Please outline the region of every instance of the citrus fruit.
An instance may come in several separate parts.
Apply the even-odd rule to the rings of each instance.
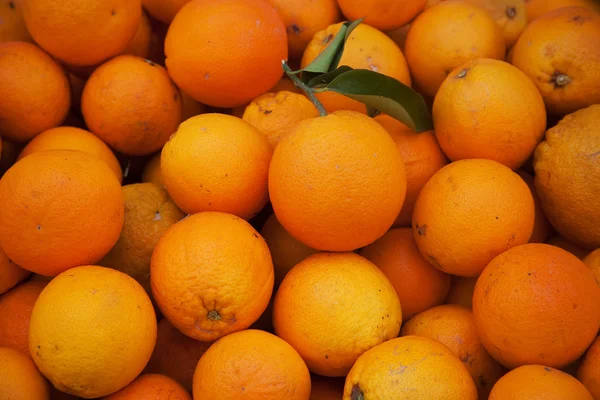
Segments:
[[[161,22],[165,24],[169,24],[173,19],[177,13],[189,0],[142,0],[142,4],[144,8],[152,17]]]
[[[554,10],[567,7],[585,7],[593,10],[600,11],[600,8],[597,3],[592,0],[525,0],[528,21],[530,22],[547,13]]]
[[[129,43],[123,54],[128,54],[143,58],[147,58],[150,54],[151,38],[151,27],[150,22],[146,14],[142,11],[142,15],[136,31],[133,37]]]
[[[104,400],[192,400],[190,394],[180,385],[175,381],[167,376],[156,374],[144,374],[141,375],[124,388],[113,394],[104,398]]]
[[[596,249],[587,255],[583,260],[584,263],[593,271],[596,278],[600,283],[600,249]]]
[[[20,267],[11,261],[6,255],[4,251],[0,247],[0,295],[8,291],[20,282],[30,276],[30,272]]]
[[[141,177],[141,181],[145,183],[152,183],[161,188],[165,187],[162,177],[160,161],[161,159],[161,154],[160,152],[156,154],[149,160],[144,169]]]
[[[50,388],[47,382],[36,368],[30,357],[16,350],[10,348],[0,347],[0,398],[9,400],[50,400]]]
[[[368,0],[364,1],[356,0],[338,0],[338,3],[344,15],[350,20],[356,20],[360,18],[364,18],[364,23],[372,26],[383,31],[387,31],[396,29],[408,23],[422,11],[426,4],[426,0],[420,0],[405,2],[400,2],[393,0]]]
[[[465,0],[468,2],[481,7],[487,11],[494,19],[503,32],[507,47],[511,46],[516,42],[520,35],[527,25],[526,0]]]
[[[22,5],[21,7],[22,0],[4,0],[0,7],[0,20],[2,20],[2,24],[0,24],[0,43],[15,41],[27,42],[31,42],[32,39],[26,27],[22,12]]]
[[[598,398],[600,394],[600,339],[596,338],[592,344],[588,349],[583,359],[577,372],[577,378],[588,390],[594,398]]]

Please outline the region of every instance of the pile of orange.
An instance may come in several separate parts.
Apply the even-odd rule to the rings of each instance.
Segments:
[[[600,392],[600,5],[594,0],[0,0],[0,399],[63,400],[102,398],[108,400],[487,400],[599,400]],[[434,128],[417,133],[398,111],[374,115],[367,96],[349,97],[329,91],[305,92],[297,76],[284,75],[283,60],[295,71],[318,61],[347,21],[362,20],[348,36],[338,65],[374,72],[396,80],[423,98]]]

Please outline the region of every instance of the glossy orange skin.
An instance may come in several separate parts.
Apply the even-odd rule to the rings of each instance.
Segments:
[[[142,5],[152,17],[156,19],[165,24],[169,24],[173,19],[177,13],[184,5],[191,0],[142,0]]]
[[[18,351],[10,348],[0,347],[0,398],[6,399],[25,400],[50,400],[50,387],[47,382],[37,369],[30,357],[25,355]]]
[[[104,400],[138,400],[142,399],[147,400],[192,400],[190,394],[180,385],[172,379],[163,375],[155,374],[142,374],[131,383],[124,388],[113,394],[104,398]]]
[[[600,394],[600,339],[596,338],[585,354],[576,375],[577,379],[584,385],[594,398],[598,398]]]
[[[0,247],[0,295],[8,291],[20,282],[28,277],[31,273],[12,262],[6,255],[4,251]]]

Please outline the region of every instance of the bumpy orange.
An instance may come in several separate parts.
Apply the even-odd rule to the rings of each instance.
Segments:
[[[554,10],[567,7],[585,7],[600,12],[600,6],[593,0],[525,0],[527,16],[528,21],[530,22],[547,13]]]

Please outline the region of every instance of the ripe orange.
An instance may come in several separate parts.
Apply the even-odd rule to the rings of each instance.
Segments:
[[[0,97],[2,101],[0,105],[0,119],[3,123],[0,127],[0,136],[11,141],[24,142],[29,140],[42,131],[52,128],[61,124],[66,117],[70,106],[70,95],[69,82],[65,73],[59,64],[54,61],[50,56],[33,44],[21,42],[0,43]]]
[[[25,279],[30,275],[30,271],[25,270],[14,263],[7,257],[4,251],[0,247],[0,295],[8,291],[20,282]]]
[[[15,41],[27,42],[31,42],[32,40],[31,36],[28,31],[22,14],[22,8],[21,4],[22,0],[3,0],[0,4],[0,25],[0,43]]]
[[[577,377],[579,380],[587,389],[595,399],[600,397],[600,339],[596,338],[592,344],[588,349],[583,359],[577,372]]]
[[[142,0],[142,5],[152,17],[165,24],[169,24],[173,19],[177,13],[189,0]]]
[[[593,272],[596,278],[596,280],[600,282],[600,249],[596,249],[587,255],[583,260],[583,261]]]
[[[144,169],[141,177],[141,181],[147,183],[152,183],[159,187],[164,188],[165,186],[162,177],[160,161],[161,159],[161,154],[160,152],[156,154],[149,160]]]
[[[526,0],[462,0],[478,6],[486,10],[494,19],[503,32],[507,47],[511,46],[516,42],[520,35],[527,25]]]
[[[287,274],[276,293],[273,312],[273,322],[276,334],[293,346],[306,362],[311,372],[321,375],[334,377],[346,375],[358,357],[367,350],[398,335],[402,321],[402,314],[400,302],[392,284],[376,266],[364,258],[352,253],[318,253],[307,258],[298,264]]]
[[[475,324],[471,310],[457,305],[442,305],[430,309],[414,316],[402,327],[402,336],[413,335],[426,337],[437,341],[445,345],[458,357],[468,370],[476,385],[480,399],[487,399],[492,387],[505,373],[505,369],[488,354],[481,342]]]
[[[276,216],[286,230],[294,237],[312,248],[329,251],[349,251],[365,246],[382,236],[392,225],[402,207],[406,190],[406,174],[403,160],[395,143],[385,129],[371,118],[359,113],[350,111],[338,111],[323,117],[310,118],[300,122],[293,131],[283,137],[274,152],[269,171],[269,194]]]
[[[143,58],[148,58],[150,53],[151,41],[151,35],[152,35],[150,22],[146,14],[142,12],[141,18],[136,31],[133,37],[125,50],[122,54],[128,54]]]
[[[484,345],[493,357],[507,367],[512,368],[527,364],[541,364],[557,368],[563,367],[580,357],[594,339],[600,327],[600,288],[591,270],[573,255],[559,248],[544,244],[527,244],[512,248],[493,259],[483,272],[476,284],[473,300],[473,308],[476,324]]]
[[[564,115],[600,102],[600,91],[594,89],[600,86],[600,46],[596,45],[600,42],[600,14],[583,7],[569,7],[547,13],[533,21],[524,31],[515,45],[512,60],[513,65],[525,72],[535,83],[543,97],[549,114]]]
[[[215,342],[204,354],[200,359],[194,375],[194,386],[193,390],[194,398],[201,399],[236,399],[240,398],[274,400],[278,399],[295,400],[308,400],[311,388],[310,377],[307,367],[293,347],[278,337],[260,330],[246,330],[228,335]]]
[[[465,366],[447,347],[438,342],[428,338],[416,336],[406,336],[390,340],[373,348],[362,355],[353,366],[346,379],[343,400],[380,399],[410,400],[416,399],[474,400],[478,399],[476,387]]]
[[[191,118],[182,123],[163,148],[160,162],[162,178],[170,195],[178,206],[186,213],[213,211],[232,213],[248,220],[258,213],[268,201],[267,180],[272,150],[265,136],[250,124],[236,117],[223,114],[209,113]]]
[[[212,1],[194,0],[186,4],[177,14],[170,26],[165,41],[166,64],[170,75],[180,88],[201,103],[217,107],[235,107],[246,103],[269,90],[282,77],[281,61],[288,58],[286,27],[276,11],[266,0],[216,0]]]
[[[88,66],[95,65],[123,52],[133,37],[140,22],[142,12],[141,0],[27,0],[22,2],[24,18],[28,29],[36,43],[55,57],[67,63],[77,66]]]
[[[139,375],[150,358],[156,339],[156,317],[150,300],[141,286],[131,277],[112,269],[95,266],[83,266],[73,268],[57,276],[45,287],[34,306],[29,326],[29,347],[34,360],[39,369],[59,390],[85,398],[93,398],[108,395],[124,387]]]
[[[467,278],[469,277],[463,277],[453,276],[450,290],[446,299],[446,304],[455,304],[467,308],[472,309],[472,300],[475,286],[477,281],[477,277]]]
[[[444,80],[450,72],[467,61],[482,58],[504,59],[506,48],[505,41],[501,30],[493,19],[484,9],[471,4],[459,1],[446,1],[427,9],[416,18],[412,23],[407,36],[405,46],[405,53],[415,84],[424,95],[433,97]]]
[[[492,59],[477,59],[462,64],[451,72],[439,88],[433,106],[433,119],[436,136],[443,151],[452,160],[475,158],[490,159],[501,163],[512,169],[520,168],[533,153],[538,142],[543,138],[546,128],[546,113],[543,100],[535,85],[524,73],[506,62]]]
[[[382,237],[361,250],[360,254],[379,267],[388,278],[396,290],[402,307],[402,313],[404,321],[410,319],[413,315],[424,311],[444,302],[450,288],[450,276],[436,268],[424,259],[417,246],[410,228],[400,228],[390,230]]]
[[[432,177],[423,188],[417,199],[413,216],[413,232],[418,246],[425,259],[441,270],[456,275],[470,277],[477,276],[494,257],[512,247],[528,242],[533,229],[534,219],[534,204],[531,192],[523,180],[515,173],[505,166],[494,161],[481,159],[468,159],[454,162],[443,168]]]
[[[178,329],[186,335],[199,340],[210,341],[232,332],[247,328],[258,319],[267,306],[272,293],[273,283],[273,268],[267,244],[249,223],[233,215],[215,212],[204,212],[191,215],[170,227],[161,237],[154,250],[151,263],[151,284],[154,297],[165,317]]]
[[[358,0],[338,0],[338,3],[344,15],[350,20],[356,20],[363,17],[365,23],[383,31],[388,31],[396,29],[408,23],[422,11],[428,1],[420,0],[405,2],[400,2],[393,0],[368,0],[364,1]]]
[[[50,400],[50,387],[38,370],[32,360],[27,356],[16,350],[9,348],[0,347],[0,398],[8,400]]]
[[[600,12],[600,8],[594,0],[525,0],[527,16],[528,21],[530,22],[547,13],[554,10],[567,7],[585,7],[591,10],[595,10]]]
[[[128,55],[121,55],[110,60],[95,70],[86,83],[82,97],[82,112],[89,130],[95,134],[117,151],[130,155],[145,155],[159,150],[176,130],[181,120],[182,107],[179,91],[173,84],[164,68],[151,61]]]
[[[39,274],[52,276],[72,267],[98,261],[107,253],[117,240],[123,224],[123,197],[119,183],[111,169],[101,160],[84,152],[75,150],[49,150],[31,154],[18,162],[0,179],[0,244],[9,258],[22,267]]]
[[[533,176],[526,172],[521,170],[516,171],[529,187],[533,197],[535,206],[535,216],[533,232],[529,240],[530,243],[545,243],[552,231],[552,228],[543,211],[540,199],[535,189]]]
[[[344,386],[344,378],[338,378],[324,377],[312,374],[311,377],[311,387],[310,400],[333,400],[342,398]]]
[[[140,376],[124,388],[113,394],[104,398],[104,400],[192,400],[190,394],[180,385],[175,381],[167,376],[156,374],[145,374]]]
[[[549,244],[560,248],[567,251],[582,260],[589,254],[589,250],[583,248],[569,241],[559,234],[555,234],[550,237],[546,240],[546,244]]]

